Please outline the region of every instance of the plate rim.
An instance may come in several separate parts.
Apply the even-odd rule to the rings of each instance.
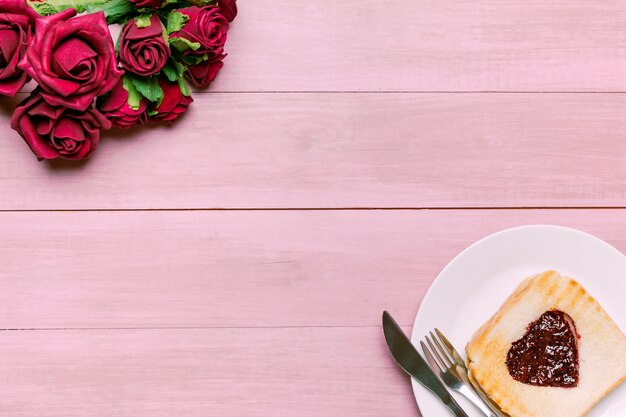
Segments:
[[[552,224],[529,224],[503,229],[485,236],[475,241],[461,251],[451,259],[437,275],[424,295],[420,304],[414,320],[411,332],[411,342],[415,345],[416,341],[419,342],[421,335],[417,334],[417,324],[420,318],[424,306],[441,283],[441,276],[447,272],[458,259],[465,255],[470,251],[489,240],[497,238],[510,233],[516,233],[529,230],[555,230],[563,232],[572,233],[594,241],[617,255],[626,258],[626,255],[614,246],[599,237],[576,228]],[[416,388],[420,384],[411,378],[413,396],[421,414],[422,412],[418,399],[418,392]]]

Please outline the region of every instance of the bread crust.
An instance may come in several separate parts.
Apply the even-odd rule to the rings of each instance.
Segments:
[[[598,302],[573,278],[562,277],[557,271],[548,271],[530,277],[523,281],[498,310],[474,335],[466,348],[468,361],[467,365],[475,381],[500,408],[511,417],[581,417],[588,413],[593,406],[626,379],[626,337]],[[563,311],[573,319],[579,336],[580,378],[577,388],[540,387],[524,384],[515,380],[510,376],[505,361],[512,342],[522,337],[526,330],[526,326],[550,309]]]

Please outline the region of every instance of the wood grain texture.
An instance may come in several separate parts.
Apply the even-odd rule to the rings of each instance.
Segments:
[[[297,326],[379,326],[381,310],[389,308],[403,325],[411,325],[423,295],[439,272],[457,253],[476,240],[501,229],[526,224],[559,224],[580,228],[606,239],[622,250],[626,250],[626,210],[448,210],[365,211],[154,212],[53,212],[0,214],[0,323],[5,329],[61,328],[264,327]],[[609,312],[619,306],[604,305]]]
[[[497,207],[626,206],[626,140],[622,137],[626,124],[626,95],[618,94],[215,94],[198,96],[189,114],[175,126],[107,134],[91,161],[84,163],[38,163],[22,140],[6,124],[0,125],[0,151],[4,155],[0,169],[0,209],[121,209],[214,208],[461,207]]]
[[[540,0],[509,2],[497,0],[464,1],[392,0],[321,0],[310,2],[275,0],[270,3],[254,0],[240,0],[240,13],[229,34],[226,67],[213,87],[213,91],[626,91],[626,9],[622,0],[591,1],[581,0],[547,2]]]
[[[408,381],[388,356],[380,330],[380,312],[387,307],[408,330],[423,297],[438,272],[465,246],[497,230],[522,224],[551,223],[584,229],[626,251],[626,165],[626,79],[626,9],[622,0],[549,2],[360,0],[300,2],[239,0],[240,14],[229,33],[227,66],[209,92],[194,95],[196,102],[177,126],[108,133],[90,163],[38,163],[6,122],[17,100],[0,100],[0,265],[0,417],[257,417],[419,416]],[[370,210],[262,210],[270,208],[366,208]],[[371,210],[393,207],[450,208],[445,210]],[[509,207],[513,210],[480,210],[489,207]],[[550,207],[554,209],[526,210],[519,207]],[[594,209],[562,209],[558,207],[598,207]],[[604,305],[609,312],[624,306]]]
[[[338,417],[353,416],[376,417],[393,415],[404,416],[419,416],[408,379],[389,357],[379,327],[361,328],[332,328],[131,330],[0,332],[0,374],[3,378],[0,417],[102,417],[135,416],[166,417],[180,416],[193,417],[219,416],[224,417]]]

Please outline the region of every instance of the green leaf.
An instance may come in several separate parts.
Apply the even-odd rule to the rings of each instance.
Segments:
[[[150,27],[151,25],[151,19],[152,15],[148,14],[143,14],[138,16],[134,19],[138,28],[143,28]]]
[[[123,21],[127,15],[135,12],[135,6],[128,0],[28,0],[28,4],[32,8],[39,14],[43,16],[52,15],[71,8],[75,9],[79,14],[84,12],[93,13],[103,11],[107,19],[107,23],[111,24]]]
[[[78,13],[83,13],[92,1],[86,0],[45,0],[43,1],[29,0],[29,4],[39,15],[45,16],[58,13],[65,10],[74,8]],[[99,4],[107,0],[93,0],[93,3],[97,3]]]
[[[159,84],[156,76],[146,77],[139,77],[133,76],[129,77],[131,82],[138,92],[144,97],[148,100],[152,102],[157,102],[163,98],[163,91]]]
[[[196,65],[209,59],[208,54],[203,54],[201,55],[187,55],[182,57],[183,62],[186,64],[191,66]]]
[[[168,15],[167,20],[167,33],[169,34],[180,31],[184,27],[185,23],[189,20],[189,16],[186,15],[177,11],[173,11]]]
[[[30,7],[35,10],[35,12],[39,14],[41,16],[47,16],[55,14],[59,12],[52,6],[46,3],[36,2],[29,2]]]
[[[201,7],[209,5],[217,5],[219,1],[215,0],[189,0],[190,3],[196,6]]]
[[[183,76],[186,69],[186,66],[179,62],[174,59],[171,56],[162,70],[162,73],[167,77],[170,82],[175,82],[178,78]]]
[[[179,75],[174,67],[168,64],[164,67],[162,71],[165,76],[167,77],[170,82],[172,82],[176,81],[179,76]]]
[[[128,99],[127,101],[130,107],[134,110],[139,110],[141,102],[143,98],[142,94],[140,94],[131,80],[126,76],[123,79],[123,85],[124,89],[128,92]]]
[[[186,69],[184,65],[172,59],[171,58],[161,72],[167,77],[170,82],[177,82],[181,91],[184,96],[190,96],[191,92],[184,78],[184,73]]]
[[[172,62],[175,67],[178,74],[182,76],[186,69],[186,66],[183,64],[173,59],[169,61]]]
[[[177,49],[179,52],[184,52],[190,49],[195,51],[199,49],[202,45],[198,42],[192,42],[187,39],[178,37],[170,37],[170,45]]]
[[[177,80],[182,94],[187,97],[191,96],[191,92],[187,83],[185,79],[182,76],[177,79]]]
[[[136,10],[133,3],[128,0],[98,0],[94,1],[91,1],[84,10],[89,13],[94,13],[102,10],[105,14],[106,18],[108,24],[120,23],[126,20],[127,16],[135,12]]]

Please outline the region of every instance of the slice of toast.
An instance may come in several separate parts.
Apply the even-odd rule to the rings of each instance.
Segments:
[[[522,282],[491,319],[478,330],[466,347],[468,366],[475,380],[489,397],[510,417],[578,417],[585,415],[594,405],[626,379],[626,337],[595,299],[589,295],[581,285],[571,278],[562,277],[558,272],[548,271],[529,278]],[[577,336],[578,372],[576,383],[568,387],[554,386],[539,386],[513,378],[507,365],[507,359],[514,343],[525,337],[531,323],[537,325],[539,318],[551,311],[563,312],[572,319]]]

